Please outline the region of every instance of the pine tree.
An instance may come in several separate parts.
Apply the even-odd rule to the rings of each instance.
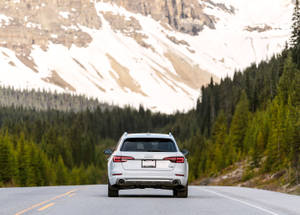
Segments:
[[[36,153],[33,145],[32,144],[28,144],[28,154],[29,160],[27,170],[27,186],[34,186],[38,185],[36,184],[37,178],[36,180],[36,175],[40,173],[37,172],[36,163],[36,158],[37,154]]]
[[[68,171],[64,164],[63,160],[61,156],[59,156],[58,159],[56,167],[56,184],[59,185],[64,185],[68,184]]]
[[[13,151],[11,142],[6,133],[4,136],[0,136],[0,183],[1,181],[5,184],[11,182],[14,174],[15,164],[13,161]]]
[[[230,131],[230,140],[232,143],[235,148],[236,146],[237,151],[243,152],[244,148],[243,142],[246,134],[249,116],[249,104],[246,93],[242,91],[239,102],[236,107],[231,124]]]
[[[225,167],[224,158],[222,152],[222,147],[218,144],[214,146],[214,159],[216,166],[216,168],[218,171],[224,168]]]
[[[18,172],[17,179],[18,185],[23,186],[27,186],[28,174],[29,167],[28,169],[29,163],[29,158],[27,144],[26,146],[25,141],[24,134],[21,134],[21,136],[18,141],[17,144],[17,166],[18,164],[17,171]]]
[[[300,185],[300,131],[300,107],[298,106],[296,107],[292,106],[290,102],[289,103],[287,109],[287,115],[286,119],[287,129],[287,137],[286,137],[289,148],[290,155],[289,156],[290,162],[292,167],[295,172],[296,183]]]
[[[289,97],[293,94],[293,91],[299,90],[299,87],[300,83],[298,79],[300,71],[297,69],[295,64],[293,63],[291,53],[289,53],[287,59],[285,60],[283,73],[280,79],[278,86],[278,95],[280,99],[280,100],[285,106],[288,102]]]
[[[92,184],[96,184],[99,183],[99,182],[101,178],[101,174],[102,176],[100,169],[96,167],[92,164],[88,166],[87,171],[87,179],[88,183]]]
[[[212,132],[212,138],[215,144],[225,145],[225,141],[227,134],[227,120],[224,111],[220,111],[216,120],[213,127]]]
[[[298,43],[299,45],[300,43],[300,15],[299,0],[296,0],[296,1],[292,18],[292,32],[290,40],[290,44],[292,48],[296,47]]]
[[[259,131],[257,137],[257,139],[254,146],[252,150],[252,161],[251,166],[254,168],[256,168],[260,166],[261,157],[262,155],[261,156],[262,151],[262,147],[264,144],[264,137],[262,131]]]
[[[287,115],[288,111],[287,106],[282,103],[278,97],[273,102],[271,106],[270,111],[271,115],[270,136],[268,140],[267,151],[266,156],[267,154],[267,159],[265,165],[266,171],[277,170],[287,165],[286,160],[288,156],[290,148],[289,144],[291,135],[291,131],[288,127],[288,122]]]
[[[290,41],[290,45],[292,49],[293,55],[293,59],[295,63],[296,63],[298,68],[300,67],[300,15],[299,0],[296,0],[295,6],[292,18],[292,23],[293,21],[292,27],[292,31]]]

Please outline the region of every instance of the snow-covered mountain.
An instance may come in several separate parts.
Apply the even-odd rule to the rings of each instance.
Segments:
[[[216,82],[222,77],[231,76],[235,70],[242,69],[255,62],[270,58],[273,54],[281,51],[289,37],[293,4],[291,0],[128,0],[0,0],[0,84],[17,88],[30,88],[82,94],[113,104],[139,106],[140,104],[153,110],[170,113],[176,110],[187,110],[194,107],[202,86],[208,83],[212,76]]]

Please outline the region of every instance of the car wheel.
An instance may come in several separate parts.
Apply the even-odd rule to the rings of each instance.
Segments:
[[[119,190],[117,188],[113,188],[108,181],[108,197],[118,197],[119,195]]]
[[[186,187],[179,189],[173,189],[173,196],[179,198],[187,198],[188,196],[188,184]]]

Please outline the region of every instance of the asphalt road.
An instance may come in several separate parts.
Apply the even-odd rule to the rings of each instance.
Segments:
[[[120,191],[120,197],[114,198],[107,198],[106,185],[89,185],[87,186],[68,186],[46,187],[20,188],[4,188],[0,189],[0,214],[3,215],[42,215],[46,214],[61,215],[115,215],[119,214],[126,215],[133,215],[137,214],[148,215],[164,214],[177,215],[188,215],[192,214],[199,215],[300,215],[300,196],[296,196],[273,192],[254,189],[233,187],[207,187],[189,186],[189,197],[186,199],[173,198],[171,191],[165,190],[154,190],[150,189],[142,190],[128,190]]]

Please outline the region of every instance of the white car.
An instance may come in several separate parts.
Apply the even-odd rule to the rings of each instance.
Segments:
[[[110,156],[108,160],[108,197],[118,197],[120,189],[150,188],[165,189],[173,190],[173,195],[176,197],[188,197],[188,163],[185,157],[189,152],[186,150],[180,151],[172,134],[155,134],[149,133],[127,134],[126,131],[120,139],[115,151],[108,149],[104,151],[105,154]]]

